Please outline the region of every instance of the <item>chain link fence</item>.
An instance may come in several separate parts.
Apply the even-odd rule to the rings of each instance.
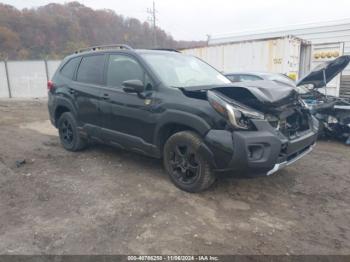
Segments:
[[[61,61],[57,60],[37,60],[33,61],[0,61],[0,98],[32,98],[47,97],[47,81],[51,79]]]

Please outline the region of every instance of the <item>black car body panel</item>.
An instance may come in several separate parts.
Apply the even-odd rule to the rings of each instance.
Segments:
[[[175,52],[143,50],[138,51],[122,50],[115,51],[110,50],[79,53],[68,57],[64,60],[52,79],[55,88],[49,92],[49,112],[52,123],[56,126],[57,120],[62,112],[69,111],[73,113],[78,122],[80,133],[88,138],[119,147],[154,157],[161,158],[165,141],[174,130],[190,130],[196,133],[204,140],[198,149],[215,170],[239,170],[258,175],[270,173],[278,170],[282,163],[287,164],[305,154],[306,150],[311,148],[315,142],[318,130],[313,118],[302,106],[293,88],[273,86],[269,82],[263,81],[250,84],[246,83],[218,85],[192,86],[174,88],[166,85],[143,58],[142,53],[159,53],[171,55]],[[142,93],[130,93],[123,89],[110,88],[106,83],[106,72],[108,65],[107,61],[112,54],[117,54],[130,57],[136,61],[144,71],[150,84]],[[62,74],[63,67],[73,58],[82,58],[92,55],[101,55],[105,57],[103,80],[98,84],[84,83],[77,81],[78,65],[71,80]],[[232,127],[227,118],[223,117],[208,101],[208,91],[213,91],[230,105],[241,105],[265,115],[265,119],[245,119],[249,124],[249,130],[239,130]]]

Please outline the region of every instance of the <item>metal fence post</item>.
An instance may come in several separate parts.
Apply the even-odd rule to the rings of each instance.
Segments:
[[[47,59],[44,59],[45,67],[46,75],[47,79],[47,83],[50,79],[49,78],[48,63]]]
[[[7,81],[8,90],[9,98],[12,98],[12,96],[10,82],[8,67],[7,60],[6,58],[4,61],[5,68],[5,72]]]

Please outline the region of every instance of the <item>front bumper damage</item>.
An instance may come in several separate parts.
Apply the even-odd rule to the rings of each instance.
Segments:
[[[241,173],[246,173],[253,176],[270,175],[302,158],[307,154],[312,151],[316,141],[318,133],[317,127],[313,126],[308,130],[301,132],[296,136],[291,139],[286,138],[284,135],[274,128],[266,120],[254,120],[254,124],[258,130],[256,131],[236,131],[232,132],[225,130],[210,130],[204,139],[206,147],[210,152],[207,154],[213,159],[212,163],[217,171],[237,171]]]
[[[292,164],[303,157],[309,153],[313,150],[314,144],[307,148],[301,153],[290,160],[275,164],[275,166],[269,171],[268,171],[266,175],[268,176],[275,173],[280,170]]]

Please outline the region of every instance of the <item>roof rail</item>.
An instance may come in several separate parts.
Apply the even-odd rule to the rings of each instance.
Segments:
[[[123,44],[113,44],[111,45],[106,45],[94,46],[81,49],[80,49],[74,52],[77,53],[75,54],[88,51],[92,51],[105,50],[118,48],[121,49],[133,50],[133,48],[127,45]]]
[[[172,49],[168,48],[170,49],[166,48],[155,48],[151,50],[167,51],[180,53],[181,52],[175,49]]]

